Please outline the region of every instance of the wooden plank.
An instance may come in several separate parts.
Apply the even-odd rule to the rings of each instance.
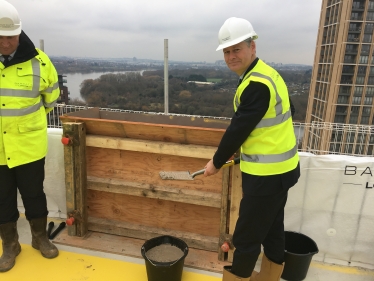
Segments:
[[[128,237],[147,240],[161,235],[168,235],[179,238],[183,240],[191,247],[216,252],[217,250],[218,238],[214,237],[199,235],[191,233],[172,230],[167,229],[163,228],[156,228],[137,224],[124,222],[105,219],[95,218],[90,217],[88,221],[88,226],[89,230],[99,232],[106,233]]]
[[[69,228],[69,234],[80,236],[84,236],[87,231],[87,220],[86,197],[86,187],[87,183],[86,166],[86,135],[84,123],[65,123],[63,126],[63,136],[70,138],[70,143],[64,147],[65,172],[67,196],[67,214],[77,214],[75,224]]]
[[[142,197],[147,198],[166,200],[204,206],[219,208],[221,207],[221,195],[216,193],[193,190],[166,187],[153,185],[152,184],[133,182],[128,182],[120,180],[94,177],[88,177],[87,182],[87,188],[91,190],[101,191]]]
[[[103,178],[123,180],[123,181],[132,182],[144,183],[156,186],[160,186],[172,188],[196,190],[221,194],[222,182],[222,170],[213,177],[205,177],[202,175],[198,176],[193,180],[186,181],[176,180],[162,180],[159,174],[160,171],[188,171],[193,172],[202,169],[207,164],[207,159],[202,159],[150,153],[145,153],[122,150],[87,147],[87,170],[88,176]]]
[[[235,227],[239,214],[240,200],[241,202],[242,196],[242,180],[240,166],[236,165],[232,167],[232,176],[231,181],[232,179],[230,199],[229,224],[229,234],[231,235],[234,233]],[[227,261],[232,262],[233,260],[233,252],[235,251],[230,249],[228,253]]]
[[[156,125],[171,125],[183,127],[207,128],[226,129],[230,122],[230,118],[221,118],[180,115],[147,112],[121,111],[123,112],[102,110],[97,107],[84,110],[76,111],[68,113],[61,117],[64,119],[69,118],[85,118],[90,120],[94,119],[101,120],[105,120],[129,122],[135,122],[145,124],[150,123]]]
[[[74,151],[73,146],[64,145],[64,161],[65,177],[66,197],[66,201],[67,213],[71,213],[76,209],[75,190],[75,178],[74,155]],[[63,137],[67,136],[72,130],[71,123],[63,123]],[[76,236],[76,225],[71,225],[73,226],[68,227],[68,231],[69,235]]]
[[[230,177],[230,173],[231,167],[228,169],[224,169],[223,171],[222,182],[221,203],[220,225],[220,234],[225,233],[226,233],[227,229],[227,217],[228,197],[229,181]],[[223,261],[225,260],[225,256],[226,256],[225,252],[222,251],[221,246],[221,242],[223,241],[219,241],[218,248],[218,260]]]
[[[141,252],[141,248],[146,240],[132,238],[115,235],[89,231],[85,237],[69,236],[65,228],[52,242],[58,245],[63,245],[97,251],[106,253],[110,253],[130,257],[142,259]],[[189,247],[189,252],[185,259],[184,264],[185,267],[219,273],[223,272],[223,266],[230,265],[230,263],[218,261],[216,252],[201,250]]]
[[[100,218],[137,224],[151,227],[167,229],[184,232],[188,232],[205,236],[219,237],[220,209],[214,208],[164,200],[145,198],[134,196],[91,190],[87,190],[87,205],[89,209],[89,217]]]
[[[146,123],[99,119],[86,118],[70,116],[61,116],[60,118],[63,123],[68,122],[84,122],[86,126],[87,135],[97,135],[126,138],[148,140],[174,143],[191,144],[217,147],[226,129],[208,128],[203,128],[183,126]]]
[[[86,205],[86,199],[87,177],[86,154],[86,131],[84,123],[78,123],[72,124],[74,131],[74,138],[77,138],[78,142],[78,145],[74,147],[75,176],[76,186],[76,208],[80,215],[80,220],[76,221],[77,227],[77,236],[81,237],[86,234],[88,225],[87,224],[88,215]]]
[[[154,153],[172,155],[186,157],[199,158],[206,159],[210,159],[215,152],[217,147],[188,144],[180,144],[165,142],[133,139],[125,138],[111,137],[95,135],[88,135],[87,138],[87,146],[102,148],[135,151],[149,153]]]

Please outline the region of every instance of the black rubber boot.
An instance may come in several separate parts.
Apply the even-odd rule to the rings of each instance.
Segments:
[[[58,250],[55,245],[50,242],[47,236],[46,225],[47,227],[47,217],[44,217],[35,219],[29,221],[31,229],[32,237],[32,247],[35,249],[40,250],[41,253],[43,257],[51,259],[57,257],[59,253]]]
[[[17,230],[17,222],[10,222],[12,223],[0,224],[0,236],[2,240],[3,253],[0,259],[0,272],[5,272],[10,270],[15,264],[15,260],[18,255],[21,251],[21,247],[18,240],[19,238]]]

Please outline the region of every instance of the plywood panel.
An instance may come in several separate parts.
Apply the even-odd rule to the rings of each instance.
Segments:
[[[87,197],[88,213],[89,217],[105,218],[111,220],[116,220],[121,221],[159,228],[163,228],[209,236],[219,237],[220,215],[220,209],[208,207],[154,199],[144,198],[133,196],[91,190],[87,190]]]
[[[126,181],[144,183],[160,186],[172,187],[196,190],[218,193],[221,193],[222,185],[222,171],[211,177],[198,176],[193,180],[188,181],[172,180],[162,180],[159,174],[160,171],[190,171],[191,173],[203,168],[209,160],[193,158],[173,156],[149,153],[145,153],[121,150],[87,147],[87,172],[88,176],[112,179],[120,179]]]

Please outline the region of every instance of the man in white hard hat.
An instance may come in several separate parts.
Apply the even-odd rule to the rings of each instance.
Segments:
[[[31,40],[22,30],[22,24],[17,11],[14,6],[4,0],[0,0],[0,139],[0,233],[3,251],[0,261],[0,272],[8,271],[15,265],[16,256],[22,251],[18,240],[17,223],[19,212],[17,208],[17,188],[21,195],[25,209],[25,215],[30,225],[32,236],[32,247],[40,251],[45,258],[55,258],[58,254],[58,250],[48,239],[46,229],[48,211],[47,207],[46,196],[43,190],[45,156],[47,152],[47,122],[46,113],[52,110],[59,96],[58,76],[54,66],[46,54],[35,47]]]
[[[290,102],[286,85],[279,73],[259,59],[256,55],[256,44],[254,40],[258,38],[250,22],[244,19],[232,17],[226,20],[219,32],[219,45],[217,50],[223,50],[224,58],[228,67],[240,77],[234,100],[234,114],[230,124],[222,138],[215,154],[205,167],[205,176],[215,175],[225,162],[240,148],[240,168],[242,172],[242,186],[243,196],[240,204],[239,215],[233,236],[233,244],[235,248],[232,266],[224,267],[223,281],[279,281],[282,273],[284,261],[284,209],[287,199],[288,189],[296,184],[300,175],[299,160],[296,141],[291,117]],[[261,249],[261,245],[265,248],[260,273],[253,271]]]

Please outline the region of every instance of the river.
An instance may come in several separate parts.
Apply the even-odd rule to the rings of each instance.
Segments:
[[[84,73],[75,73],[63,74],[66,76],[65,78],[67,82],[63,84],[68,87],[68,91],[70,92],[70,100],[74,99],[78,98],[78,99],[82,100],[81,96],[80,95],[80,85],[84,80],[91,79],[96,79],[102,76],[100,75],[114,73],[112,74],[121,73],[138,72],[142,74],[144,70],[140,71],[126,71],[108,72],[104,72]]]

